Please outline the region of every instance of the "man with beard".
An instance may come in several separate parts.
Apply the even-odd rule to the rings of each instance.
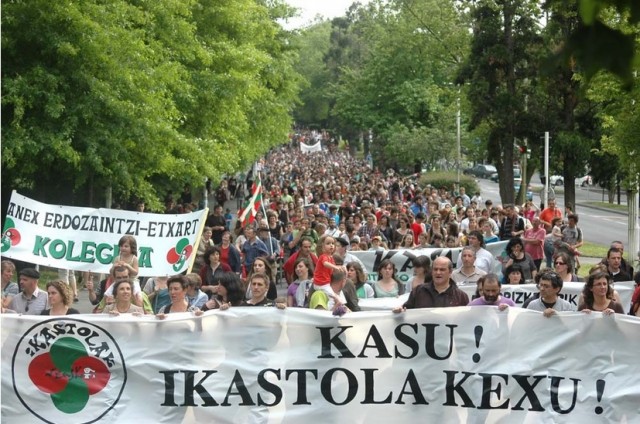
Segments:
[[[500,285],[498,276],[492,273],[484,276],[483,291],[483,296],[475,299],[469,303],[469,306],[498,306],[499,310],[505,310],[508,306],[515,307],[515,303],[510,299],[502,296],[500,293]]]

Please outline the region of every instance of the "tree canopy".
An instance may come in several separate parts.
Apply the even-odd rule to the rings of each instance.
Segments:
[[[34,195],[43,200],[63,200],[69,203],[101,205],[104,191],[111,186],[118,197],[143,199],[156,210],[167,193],[179,191],[185,183],[202,184],[206,176],[216,181],[224,173],[238,171],[273,146],[286,140],[301,76],[293,68],[297,52],[290,46],[292,34],[283,30],[276,20],[292,12],[279,1],[234,0],[222,3],[211,0],[130,0],[66,2],[26,1],[3,2],[2,25],[3,90],[2,103],[2,187],[4,200],[14,188]]]
[[[365,139],[365,153],[372,152],[375,165],[403,170],[447,168],[456,162],[456,115],[460,113],[462,151],[468,161],[493,163],[499,169],[502,201],[513,201],[513,166],[521,159],[515,147],[526,142],[531,153],[526,180],[542,165],[544,131],[551,131],[551,170],[564,176],[566,201],[574,202],[573,180],[588,168],[599,181],[610,188],[616,179],[637,178],[638,89],[633,76],[638,66],[640,3],[634,0],[391,0],[373,0],[367,4],[354,3],[343,17],[319,21],[301,31],[286,31],[278,22],[294,13],[282,0],[115,0],[107,2],[93,0],[71,3],[12,0],[3,3],[2,24],[2,179],[3,203],[14,188],[41,200],[97,206],[104,204],[105,193],[112,188],[116,199],[144,199],[152,209],[160,210],[163,196],[179,192],[186,183],[196,186],[244,168],[275,145],[285,142],[292,123],[313,128],[325,128],[346,138],[353,148]]]

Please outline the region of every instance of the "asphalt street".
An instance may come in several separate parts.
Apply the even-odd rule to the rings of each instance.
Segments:
[[[579,226],[583,232],[583,238],[587,241],[598,244],[607,245],[614,240],[622,241],[628,247],[628,214],[620,211],[612,211],[587,205],[588,202],[602,202],[601,189],[593,187],[588,188],[580,187],[576,187],[576,202],[575,209],[579,216]],[[478,179],[478,181],[483,199],[491,199],[496,203],[500,203],[499,186],[498,184],[487,179]],[[564,209],[564,199],[562,194],[556,194],[556,201],[560,208]],[[534,203],[539,206],[540,202],[540,198],[538,194],[534,192]]]

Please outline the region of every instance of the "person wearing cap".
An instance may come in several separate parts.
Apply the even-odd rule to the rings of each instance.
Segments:
[[[371,239],[371,245],[369,249],[370,251],[385,250],[385,247],[382,241],[382,240],[381,236],[377,235]]]
[[[360,250],[360,241],[361,241],[359,236],[355,235],[350,240],[350,246],[349,250],[355,251]]]
[[[38,284],[40,276],[39,272],[33,268],[25,268],[19,272],[19,281],[23,291],[13,297],[9,305],[9,309],[17,313],[31,315],[40,315],[43,311],[49,307],[48,300],[48,293],[39,289]]]

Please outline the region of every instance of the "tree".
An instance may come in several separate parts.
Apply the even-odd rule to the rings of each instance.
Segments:
[[[330,45],[331,21],[322,21],[303,30],[296,41],[300,52],[299,57],[295,66],[298,73],[305,76],[306,82],[300,93],[300,106],[294,110],[294,116],[296,123],[300,126],[319,129],[328,127],[329,123],[330,102],[327,93],[327,88],[330,81],[330,75],[324,59],[328,53]]]
[[[514,151],[514,142],[525,137],[535,140],[530,127],[531,120],[526,110],[528,103],[537,104],[535,97],[538,92],[535,83],[538,73],[537,58],[543,42],[537,31],[537,23],[540,17],[540,12],[535,1],[521,0],[481,0],[470,5],[472,15],[474,19],[473,38],[470,54],[459,73],[458,82],[469,82],[469,100],[472,110],[470,128],[484,128],[488,137],[488,158],[498,169],[501,197],[504,203],[514,203],[513,167],[515,158]]]
[[[151,209],[160,210],[164,194],[180,190],[185,183],[200,187],[206,176],[218,180],[222,173],[236,171],[273,146],[285,141],[300,77],[293,69],[296,53],[291,46],[290,35],[274,21],[291,11],[279,1],[234,0],[223,4],[211,0],[101,1],[94,0],[64,4],[36,1],[3,3],[2,26],[3,85],[2,112],[2,184],[4,204],[14,188],[41,200],[87,205],[102,204],[104,190],[112,186],[116,196],[126,200],[136,197],[145,200]]]
[[[384,152],[391,129],[398,124],[410,130],[414,128],[432,128],[444,119],[455,123],[455,113],[450,117],[443,115],[456,99],[457,89],[450,78],[464,55],[468,40],[463,17],[452,2],[398,0],[389,2],[374,2],[352,13],[347,30],[340,32],[351,35],[348,52],[357,58],[353,63],[339,67],[338,80],[332,87],[332,95],[336,100],[332,111],[338,122],[338,128],[363,132],[372,129],[376,137],[373,161],[377,163],[384,159],[375,155]],[[345,56],[329,50],[332,63]],[[344,40],[345,36],[335,39]]]

